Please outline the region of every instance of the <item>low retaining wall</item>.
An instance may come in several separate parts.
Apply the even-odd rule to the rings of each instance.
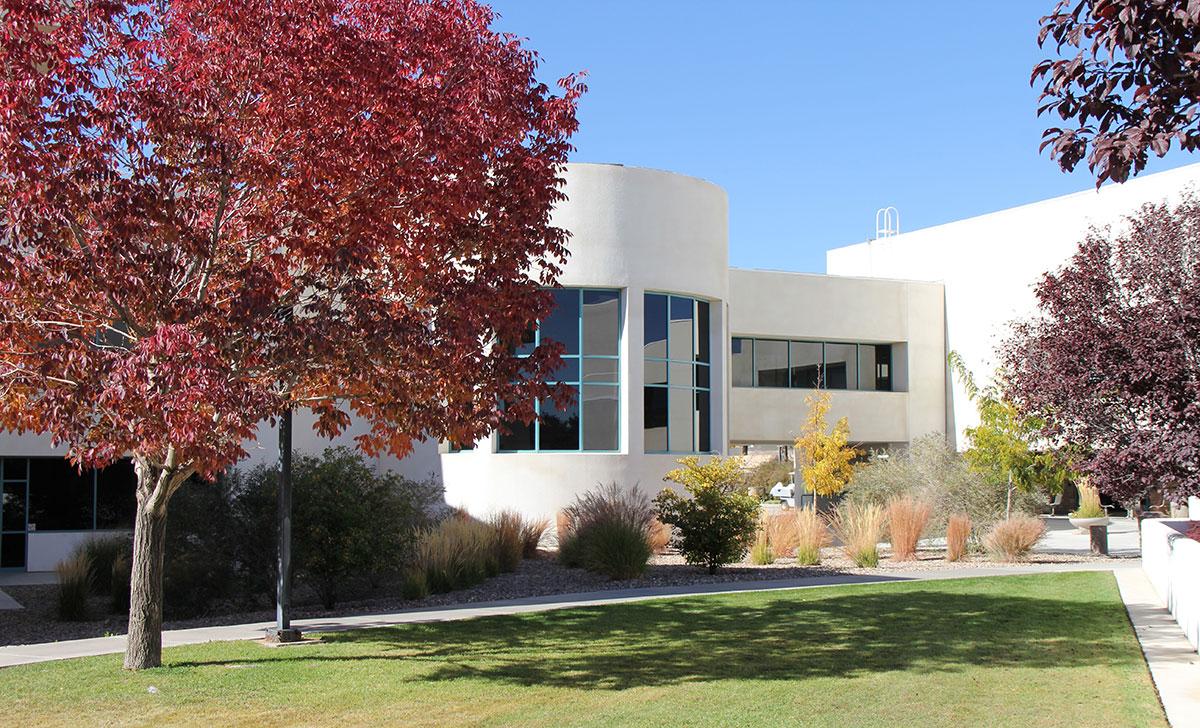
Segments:
[[[1193,522],[1188,520],[1172,520],[1148,519],[1141,523],[1142,566],[1159,597],[1180,625],[1193,648],[1200,650],[1200,542],[1187,538],[1183,534]]]

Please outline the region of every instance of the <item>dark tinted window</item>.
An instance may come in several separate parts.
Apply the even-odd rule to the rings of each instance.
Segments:
[[[555,305],[548,317],[542,322],[540,334],[542,343],[553,341],[561,343],[565,346],[564,355],[577,355],[580,350],[580,292],[576,289],[558,289],[553,292]]]
[[[710,362],[710,338],[709,315],[709,303],[702,301],[697,301],[696,308],[696,360],[702,362]]]
[[[26,483],[22,481],[4,483],[0,496],[0,530],[9,531],[24,531],[26,519]]]
[[[26,534],[22,533],[0,535],[0,568],[10,568],[19,569],[25,567],[26,555]]]
[[[664,295],[647,293],[644,298],[645,312],[644,319],[644,357],[665,359],[667,355],[667,305],[668,297]]]
[[[579,393],[578,388],[572,387],[572,402],[562,406],[556,405],[552,399],[545,399],[540,402],[539,450],[576,450],[580,449]]]
[[[101,529],[115,529],[132,528],[136,507],[136,475],[131,461],[123,460],[97,472],[96,505],[96,528]]]
[[[56,530],[86,530],[93,528],[93,471],[86,471],[82,474],[65,458],[30,458],[29,505],[28,523],[31,530],[45,531]]]
[[[832,343],[825,343],[825,365],[826,387],[830,389],[852,389],[857,387],[857,348],[855,344]]]
[[[782,341],[758,339],[754,341],[755,386],[764,387],[789,387],[788,370],[788,342]]]
[[[500,450],[516,451],[521,450],[533,450],[535,446],[534,423],[526,424],[519,422],[512,422],[507,424],[508,433],[500,431],[498,446]]]
[[[791,378],[791,386],[799,388],[818,388],[822,381],[821,365],[822,361],[822,344],[818,342],[794,342],[789,343]]]
[[[644,424],[645,440],[645,451],[650,452],[662,452],[668,450],[667,431],[667,387],[644,387],[644,406],[645,420]]]
[[[875,354],[875,389],[882,391],[892,391],[892,346],[886,344],[873,346]],[[869,348],[865,346],[860,348]]]
[[[753,386],[754,382],[753,353],[753,340],[748,338],[736,338],[732,338],[731,359],[733,386],[746,387]]]

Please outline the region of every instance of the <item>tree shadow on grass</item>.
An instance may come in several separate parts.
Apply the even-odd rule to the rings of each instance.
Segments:
[[[901,592],[863,591],[825,596],[813,591],[752,595],[735,600],[704,597],[653,601],[454,622],[430,623],[330,634],[325,640],[364,649],[345,655],[264,656],[262,660],[406,660],[422,664],[419,680],[483,679],[511,685],[612,689],[726,679],[792,680],[820,677],[852,677],[893,670],[924,672],[955,671],[974,665],[1044,668],[1128,664],[1141,659],[1136,649],[1130,649],[1129,630],[1120,601],[1103,601],[1083,596],[1048,597],[1004,594],[997,590],[957,593],[945,590],[916,588]]]

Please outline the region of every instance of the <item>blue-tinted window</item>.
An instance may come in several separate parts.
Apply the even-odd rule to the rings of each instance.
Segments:
[[[647,293],[645,297],[644,396],[644,447],[646,452],[708,452],[712,451],[710,403],[711,371],[710,309],[708,303],[687,297],[665,294]]]
[[[528,355],[538,346],[553,341],[564,345],[563,361],[547,381],[567,386],[572,395],[571,402],[561,405],[548,398],[535,403],[536,420],[528,424],[509,423],[509,433],[499,433],[497,447],[499,451],[610,451],[619,449],[620,291],[565,288],[554,290],[555,307],[531,335],[532,342],[518,350],[517,355]]]

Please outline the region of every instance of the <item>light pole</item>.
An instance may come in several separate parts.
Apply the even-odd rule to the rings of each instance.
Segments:
[[[291,463],[292,459],[292,413],[289,408],[280,418],[278,426],[279,453],[278,461],[277,535],[278,539],[277,560],[276,625],[267,630],[267,639],[274,642],[285,643],[301,641],[302,637],[301,631],[290,626],[291,562],[291,527],[292,493]]]

